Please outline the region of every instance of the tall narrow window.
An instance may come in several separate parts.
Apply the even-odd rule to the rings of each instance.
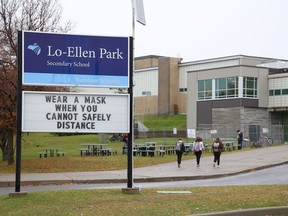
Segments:
[[[216,79],[216,98],[226,98],[227,93],[226,90],[226,78],[218,78],[220,79]]]
[[[230,77],[228,78],[227,79],[227,97],[233,97],[233,98],[238,96],[238,77]]]
[[[199,80],[198,83],[198,100],[212,99],[212,80]]]
[[[253,98],[257,98],[258,97],[258,93],[257,78],[253,77],[244,77],[243,80],[243,97]]]

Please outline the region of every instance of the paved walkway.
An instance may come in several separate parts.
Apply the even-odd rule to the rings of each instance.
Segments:
[[[218,169],[213,167],[213,156],[201,157],[200,167],[196,167],[196,159],[183,160],[180,168],[178,168],[175,154],[175,162],[162,164],[153,166],[133,169],[133,176],[134,182],[143,182],[179,180],[184,180],[203,179],[220,177],[238,174],[288,163],[288,145],[280,145],[282,146],[261,148],[245,151],[235,151],[228,153],[224,152],[221,156],[221,165]],[[32,173],[26,174],[22,173],[21,178],[21,184],[50,184],[73,183],[117,183],[127,182],[127,170],[117,170],[115,171],[80,172],[50,173]],[[14,186],[15,178],[15,174],[2,174],[0,177],[0,187]],[[184,158],[191,157],[191,154],[184,157]]]

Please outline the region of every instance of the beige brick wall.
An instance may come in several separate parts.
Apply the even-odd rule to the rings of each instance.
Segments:
[[[187,95],[186,91],[185,93],[182,93],[178,92],[178,113],[187,113]]]
[[[187,104],[185,95],[179,93],[179,69],[178,65],[181,60],[180,58],[175,58],[156,56],[145,56],[147,57],[136,58],[134,67],[137,69],[142,69],[152,67],[158,67],[158,96],[145,96],[135,97],[135,106],[134,111],[135,115],[140,115],[149,114],[154,115],[161,114],[173,114],[181,112],[182,113],[186,113],[186,104]]]
[[[151,55],[152,56],[147,56],[135,58],[134,64],[134,68],[137,69],[143,69],[153,67],[157,67],[158,65],[158,60],[159,56],[155,56]]]
[[[141,97],[136,97],[134,103],[135,108],[134,109],[134,114],[137,115],[154,115],[158,114],[158,96],[145,96]]]

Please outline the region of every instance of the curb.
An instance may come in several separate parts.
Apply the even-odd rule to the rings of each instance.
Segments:
[[[284,216],[288,215],[288,207],[286,206],[281,206],[279,207],[270,207],[251,209],[237,210],[233,211],[219,212],[204,214],[198,214],[192,216],[244,216],[242,215],[249,216]]]

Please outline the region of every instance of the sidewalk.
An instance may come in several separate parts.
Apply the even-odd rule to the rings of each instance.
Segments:
[[[247,151],[235,151],[228,153],[224,152],[221,156],[221,164],[220,168],[215,168],[212,166],[213,162],[213,156],[202,156],[200,164],[200,167],[196,167],[196,159],[183,160],[180,168],[178,168],[175,154],[175,162],[140,168],[133,168],[133,176],[134,182],[153,182],[177,180],[183,180],[204,179],[228,176],[257,170],[288,163],[288,144],[275,147],[259,148]],[[39,185],[52,184],[77,183],[127,183],[127,169],[123,170],[88,172],[79,172],[75,173],[71,172],[61,173],[37,173],[21,174],[21,185],[30,185],[35,184]],[[15,182],[15,174],[0,174],[0,187],[5,187],[14,186]],[[191,158],[191,154],[183,156],[183,158]]]

